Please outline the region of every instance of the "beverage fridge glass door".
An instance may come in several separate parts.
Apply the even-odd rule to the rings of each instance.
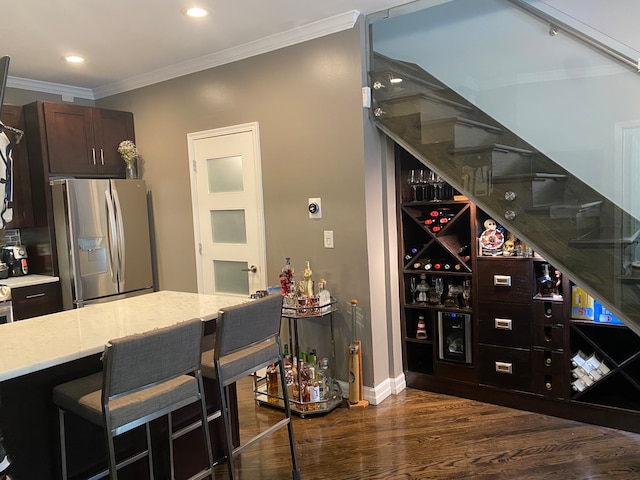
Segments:
[[[151,260],[149,218],[147,203],[147,194],[146,185],[143,180],[111,180],[112,186],[111,190],[113,199],[116,228],[116,235],[118,240],[117,255],[117,265],[118,287],[119,293],[132,292],[152,288],[153,282]]]
[[[438,311],[438,355],[441,360],[470,364],[472,363],[471,315],[450,312]]]

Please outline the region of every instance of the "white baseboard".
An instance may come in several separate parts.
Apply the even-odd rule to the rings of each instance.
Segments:
[[[406,389],[406,380],[404,374],[400,374],[398,377],[386,379],[375,387],[364,386],[363,392],[363,396],[370,404],[375,405],[379,404],[391,395],[397,394]],[[339,383],[343,393],[343,397],[348,398],[349,387],[347,381],[339,381]]]

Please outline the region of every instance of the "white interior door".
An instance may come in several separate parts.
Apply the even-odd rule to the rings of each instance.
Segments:
[[[191,183],[198,279],[198,292],[203,293],[235,294],[244,296],[266,288],[264,223],[262,185],[259,149],[258,123],[243,125],[188,134],[189,157],[191,161]]]

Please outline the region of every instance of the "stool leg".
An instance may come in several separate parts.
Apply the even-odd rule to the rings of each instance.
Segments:
[[[284,363],[282,358],[279,359],[279,365],[281,386],[283,393],[285,415],[288,420],[288,424],[287,424],[292,464],[292,476],[293,480],[300,480],[300,474],[298,466],[292,420],[291,419],[291,412],[286,381],[286,377],[284,369]]]
[[[219,377],[218,382],[220,391],[222,416],[225,429],[225,433],[228,456],[228,467],[230,480],[234,480],[235,476],[232,437],[228,406],[229,404],[227,390],[222,381]]]
[[[171,480],[175,480],[174,454],[173,441],[173,431],[172,418],[172,414],[170,411],[168,414],[168,422],[169,444],[169,454],[170,464]]]
[[[66,451],[65,430],[65,411],[59,408],[59,430],[60,440],[61,458],[62,480],[68,480]]]
[[[105,431],[107,442],[109,460],[109,464],[108,466],[110,478],[112,480],[117,480],[117,466],[115,454],[114,440],[110,428],[108,424]]]
[[[202,377],[200,373],[198,373],[198,382],[200,393],[203,433],[208,456],[210,476],[212,480],[215,480],[214,468],[213,463],[213,457],[210,434],[208,420],[206,401],[204,393],[204,387]]]
[[[149,476],[150,480],[154,480],[154,475],[153,460],[152,451],[151,436],[150,425],[148,421],[145,425],[146,429],[147,452],[149,468]],[[173,476],[173,469],[172,474]]]

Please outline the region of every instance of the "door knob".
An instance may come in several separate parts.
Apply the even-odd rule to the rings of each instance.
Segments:
[[[255,265],[251,265],[248,269],[243,269],[240,271],[246,271],[254,273],[258,272],[257,271],[257,267]]]

